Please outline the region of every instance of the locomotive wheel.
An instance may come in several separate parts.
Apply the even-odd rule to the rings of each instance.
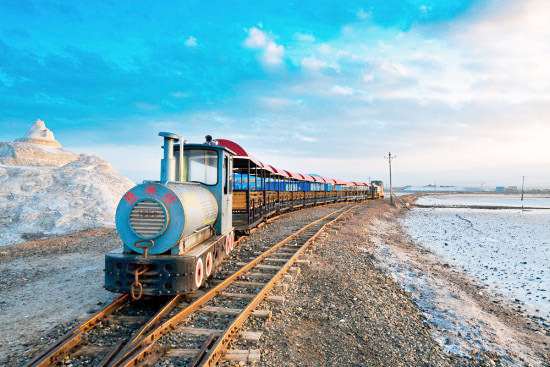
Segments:
[[[209,251],[206,256],[205,267],[205,269],[206,277],[210,276],[212,269],[212,255]]]
[[[202,284],[203,276],[203,263],[201,258],[200,257],[197,261],[195,271],[195,284],[198,288]]]

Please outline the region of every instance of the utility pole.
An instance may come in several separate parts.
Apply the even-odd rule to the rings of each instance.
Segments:
[[[522,182],[521,197],[521,201],[523,201],[524,195],[524,184],[525,176],[522,176]]]
[[[391,163],[392,159],[398,158],[396,156],[392,156],[391,153],[392,152],[389,152],[387,158],[385,155],[384,158],[388,160],[389,165],[390,183],[390,203],[393,203],[393,193],[392,180]]]

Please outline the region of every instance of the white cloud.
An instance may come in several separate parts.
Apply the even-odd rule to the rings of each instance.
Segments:
[[[248,32],[248,37],[245,39],[244,44],[246,47],[254,49],[264,48],[267,44],[268,40],[268,38],[265,32],[255,27],[252,27]]]
[[[451,27],[449,35],[462,49],[471,65],[477,65],[480,69],[471,68],[470,70],[477,79],[476,85],[482,80],[486,86],[478,92],[489,93],[493,92],[510,101],[518,102],[536,98],[550,98],[550,69],[547,64],[550,59],[550,28],[547,23],[550,16],[550,2],[543,0],[523,0],[519,2],[507,2],[505,7],[500,1],[491,0],[486,7],[472,9],[476,11]],[[505,83],[507,88],[501,88]]]
[[[170,95],[174,98],[186,98],[190,96],[188,93],[182,92],[175,92]]]
[[[330,91],[331,94],[346,95],[351,95],[353,94],[353,90],[352,88],[347,86],[344,86],[334,85]]]
[[[321,44],[317,49],[318,53],[322,55],[329,56],[334,54],[338,51],[335,49],[327,44]]]
[[[371,12],[365,12],[362,8],[357,11],[356,15],[359,19],[364,20],[368,18],[372,15]]]
[[[399,77],[403,76],[407,76],[408,74],[407,68],[404,65],[389,59],[378,59],[379,64],[379,68],[385,72],[391,75]]]
[[[270,109],[277,110],[284,109],[290,107],[294,105],[298,105],[302,103],[302,100],[295,100],[287,98],[281,97],[260,97],[260,101],[262,105]]]
[[[301,62],[301,66],[304,68],[317,70],[323,68],[327,67],[329,65],[324,61],[320,60],[314,57],[304,57]]]
[[[262,56],[262,60],[263,60],[265,64],[272,65],[276,65],[282,63],[282,59],[285,53],[284,47],[281,45],[277,45],[274,41],[269,41],[266,47]]]
[[[139,102],[134,105],[139,109],[147,111],[150,111],[158,109],[158,106],[153,104]]]
[[[432,10],[432,7],[431,6],[421,5],[419,8],[420,11],[426,14],[427,13]]]
[[[244,42],[244,46],[248,48],[263,50],[260,60],[264,65],[269,67],[278,65],[282,63],[282,60],[285,54],[285,50],[283,46],[278,44],[274,41],[263,31],[255,27],[248,30],[248,36]]]
[[[315,142],[318,140],[315,138],[310,136],[306,136],[298,133],[294,133],[293,136],[294,139],[296,139],[300,140],[304,142]]]
[[[185,45],[188,47],[196,47],[197,45],[197,39],[195,37],[191,36],[185,41]]]
[[[293,38],[299,41],[306,42],[313,42],[315,41],[315,37],[313,35],[309,34],[305,34],[297,32],[298,33],[294,33]]]
[[[374,79],[373,75],[368,74],[364,74],[362,77],[363,81],[367,83],[373,80]]]

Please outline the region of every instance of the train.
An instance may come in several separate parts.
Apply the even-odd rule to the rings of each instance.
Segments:
[[[236,235],[248,233],[260,223],[275,215],[305,207],[332,203],[383,198],[382,183],[347,182],[309,174],[300,174],[266,165],[249,154],[238,144],[230,140],[213,138],[207,134],[204,143],[189,144],[179,135],[168,132],[159,132],[163,139],[160,181],[145,181],[126,192],[118,204],[115,217],[117,231],[123,243],[123,247],[105,254],[105,289],[118,293],[128,293],[136,300],[144,296],[157,296],[181,294],[192,292],[200,288],[223,260],[233,249]]]

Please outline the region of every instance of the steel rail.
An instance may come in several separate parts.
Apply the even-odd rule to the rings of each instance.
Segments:
[[[132,336],[126,343],[122,342],[117,345],[101,362],[97,367],[105,367],[109,366],[111,362],[116,360],[127,353],[128,351],[133,349],[134,345],[142,336],[144,334],[152,329],[159,321],[162,317],[170,313],[182,298],[182,295],[176,295],[139,329]]]
[[[138,342],[134,343],[133,347],[127,353],[111,363],[108,367],[136,367],[146,360],[152,359],[165,353],[164,347],[156,345],[156,342],[165,334],[171,330],[175,329],[177,324],[183,321],[228,287],[243,274],[247,272],[271,254],[309,228],[335,214],[344,210],[348,211],[356,206],[349,208],[344,207],[336,210],[323,217],[316,220],[310,223],[279,242],[234,273],[192,303],[184,309],[151,331]]]
[[[128,302],[128,294],[125,294],[97,313],[85,322],[79,326],[64,335],[55,342],[47,349],[41,353],[25,365],[25,367],[44,367],[52,365],[62,356],[68,352],[72,348],[79,343],[82,337],[83,333],[91,329],[102,319],[113,313],[114,311],[118,309],[124,304]]]
[[[336,218],[326,223],[311,237],[307,240],[268,282],[265,286],[226,329],[206,355],[198,366],[206,366],[210,367],[215,366],[216,362],[222,357],[230,342],[238,333],[240,329],[251,313],[267,295],[275,285],[275,284],[288,270],[309,245],[312,242],[318,237],[327,226],[340,219],[341,217],[357,207],[357,204],[339,214]]]

